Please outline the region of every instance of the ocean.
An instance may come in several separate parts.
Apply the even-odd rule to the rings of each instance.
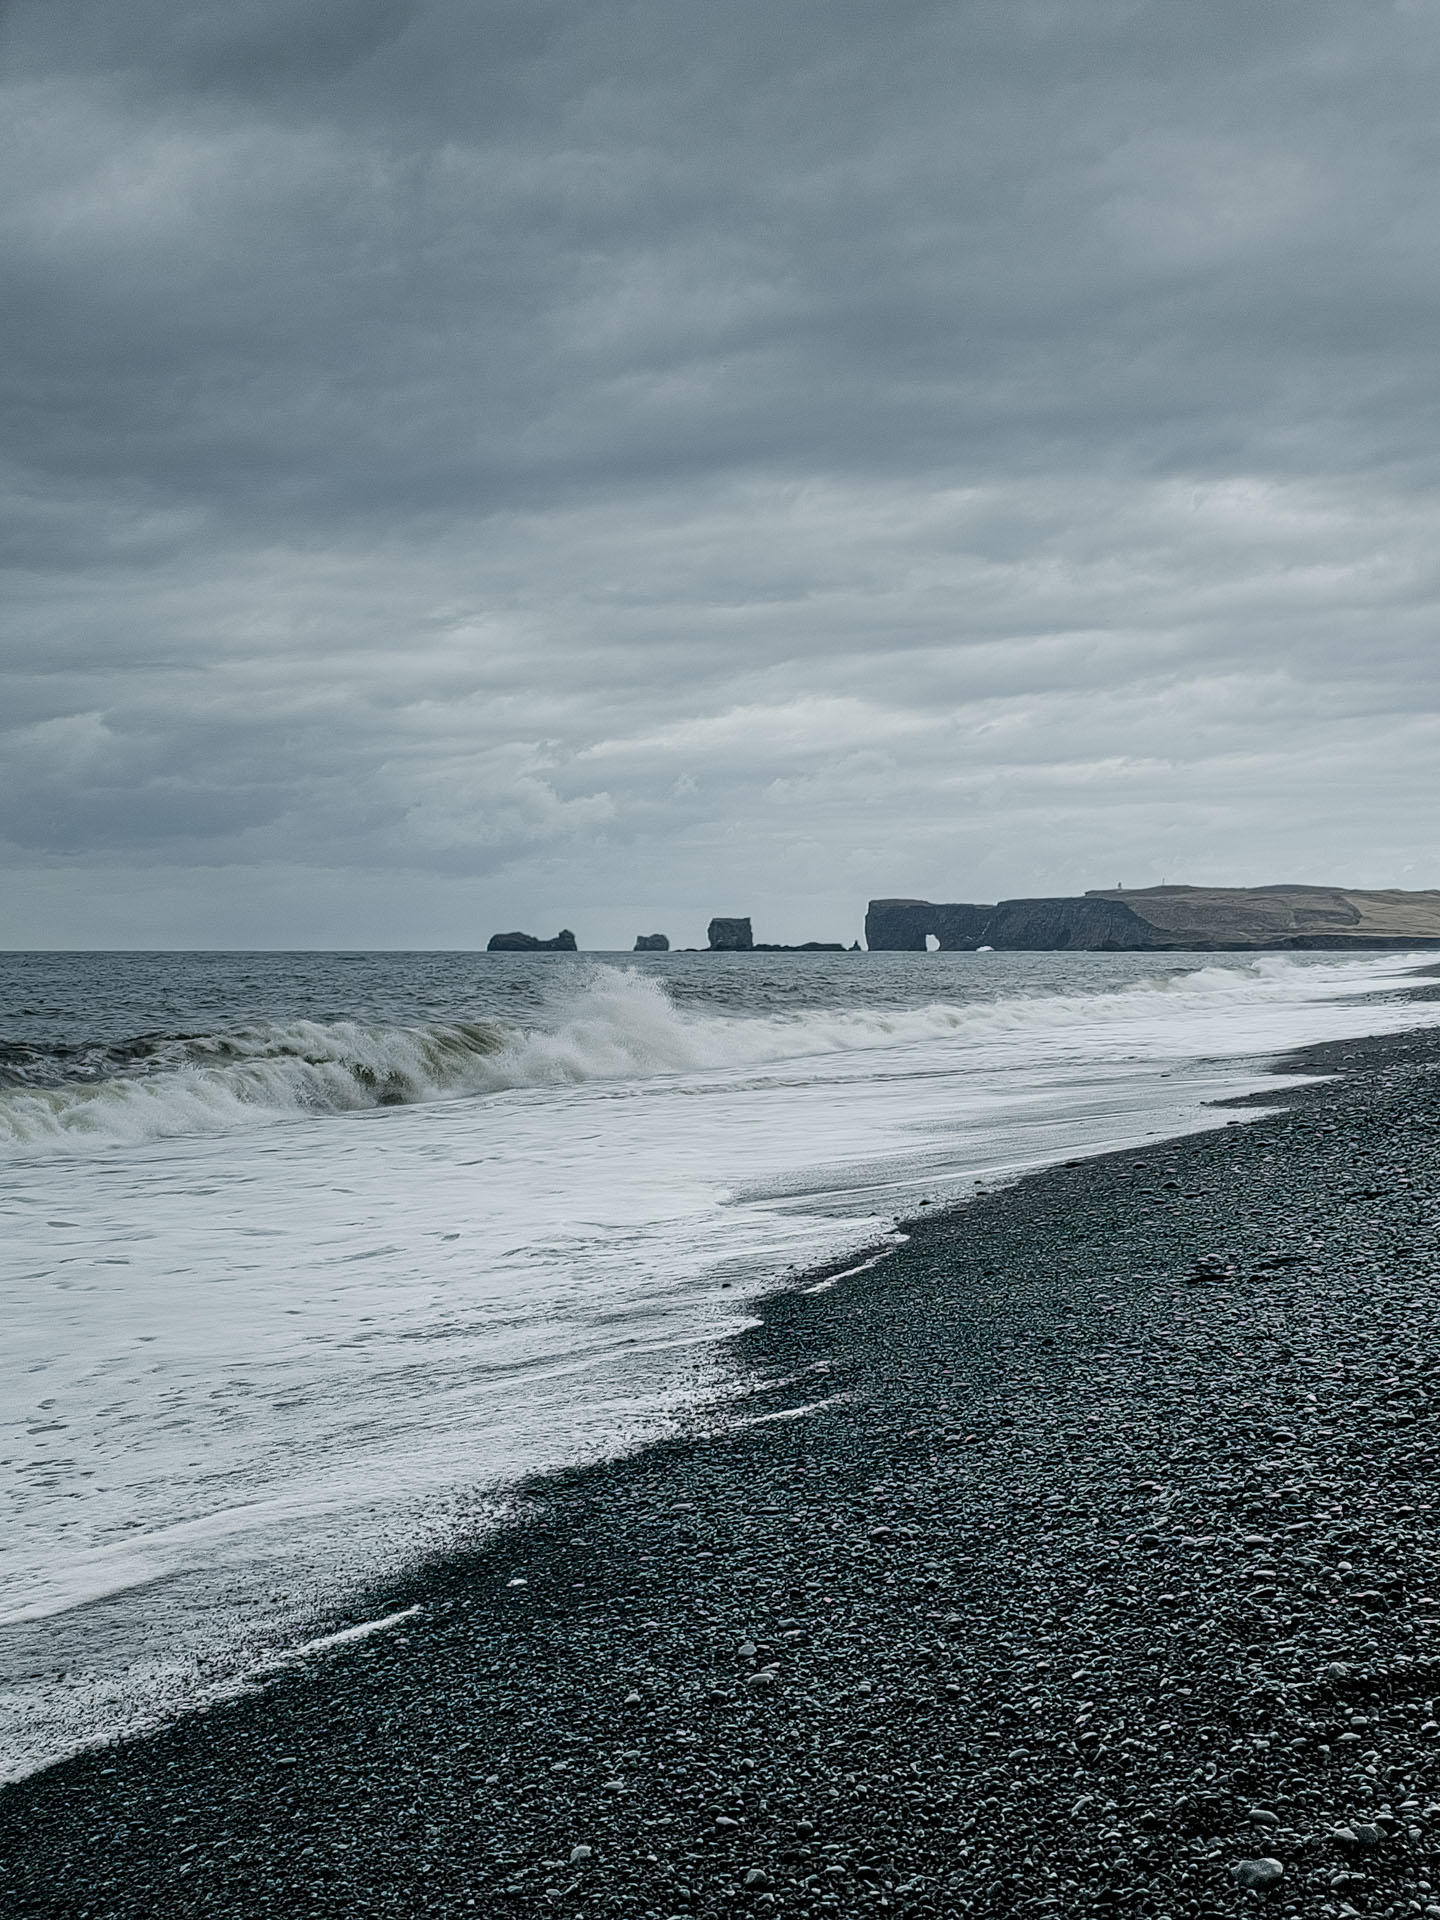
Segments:
[[[775,1285],[882,1256],[910,1214],[1056,1162],[1244,1121],[1215,1102],[1277,1085],[1266,1064],[1289,1047],[1435,1022],[1440,1009],[1404,997],[1421,955],[627,954],[0,954],[0,1328],[0,1779],[235,1692],[330,1634],[368,1626],[366,1593],[424,1555],[464,1543],[512,1512],[529,1474],[619,1452],[689,1420],[744,1421],[754,1386],[729,1364],[724,1343]]]

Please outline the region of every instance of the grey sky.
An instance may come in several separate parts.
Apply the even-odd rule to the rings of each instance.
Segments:
[[[7,572],[0,766],[4,944],[468,945],[511,925],[612,945],[657,927],[694,942],[711,912],[752,912],[762,936],[852,938],[871,893],[971,898],[1170,880],[1440,886],[1436,825],[1440,271],[1440,5],[1232,0],[994,0],[994,4],[548,0],[13,0],[0,15],[0,480]]]

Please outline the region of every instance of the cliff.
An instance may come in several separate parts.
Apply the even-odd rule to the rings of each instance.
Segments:
[[[1418,947],[1440,943],[1440,893],[1279,885],[1255,888],[1158,887],[1133,891],[1098,889],[1084,895],[1002,901],[997,904],[935,904],[913,899],[873,899],[866,916],[866,941],[871,950],[921,951],[932,934],[942,950],[973,950],[984,945],[998,950],[1177,951]]]

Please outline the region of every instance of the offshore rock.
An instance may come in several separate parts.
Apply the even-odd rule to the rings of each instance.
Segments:
[[[751,919],[747,918],[715,918],[710,921],[707,935],[710,951],[738,951],[762,953],[831,953],[846,951],[843,942],[808,941],[796,944],[763,943],[753,940]]]
[[[574,952],[578,950],[574,932],[563,928],[554,939],[547,940],[519,931],[492,935],[487,944],[487,952]]]
[[[713,951],[752,951],[754,946],[750,917],[734,918],[715,917],[710,920],[707,932],[708,948]]]
[[[871,950],[922,951],[932,936],[942,950],[977,950],[1190,951],[1415,947],[1440,944],[1440,891],[1357,890],[1318,886],[1279,885],[1255,888],[1205,888],[1169,886],[1135,890],[1092,890],[1084,895],[1010,900],[991,905],[971,903],[937,904],[915,899],[872,899],[866,918],[866,942]]]
[[[637,935],[633,951],[638,952],[667,952],[670,948],[668,937],[662,933]]]

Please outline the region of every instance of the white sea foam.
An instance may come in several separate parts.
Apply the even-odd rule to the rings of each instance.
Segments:
[[[557,998],[549,1020],[522,1027],[491,1020],[421,1026],[305,1021],[257,1024],[228,1033],[159,1042],[138,1070],[81,1082],[0,1089],[0,1147],[11,1154],[79,1151],[246,1129],[269,1123],[500,1092],[762,1067],[814,1057],[966,1042],[983,1054],[1031,1036],[1049,1054],[1064,1053],[1067,1032],[1082,1052],[1100,1028],[1145,1049],[1159,1020],[1183,1052],[1190,1028],[1208,1029],[1218,1004],[1232,1003],[1251,1024],[1265,1009],[1355,983],[1355,962],[1301,966],[1284,956],[1265,956],[1249,964],[1182,970],[1158,961],[1153,975],[1108,994],[1014,993],[895,1009],[849,1007],[751,1015],[704,1013],[675,1006],[656,977],[623,968],[596,968]]]
[[[742,1323],[751,1299],[791,1267],[864,1262],[922,1197],[940,1201],[1026,1167],[1224,1122],[1205,1101],[1265,1085],[1254,1059],[1308,1041],[1422,1023],[1440,1009],[1354,999],[1399,977],[1403,961],[1272,961],[1185,971],[1162,964],[1111,992],[976,991],[920,1005],[751,1012],[675,1006],[652,978],[624,966],[568,973],[536,1017],[424,1026],[286,1023],[187,1042],[188,1057],[97,1085],[48,1090],[38,1130],[15,1133],[0,1209],[0,1476],[9,1511],[0,1556],[0,1773],[12,1773],[231,1688],[328,1628],[351,1594],[491,1512],[526,1473],[623,1448],[728,1382],[715,1337]],[[40,1090],[10,1089],[12,1117]]]

